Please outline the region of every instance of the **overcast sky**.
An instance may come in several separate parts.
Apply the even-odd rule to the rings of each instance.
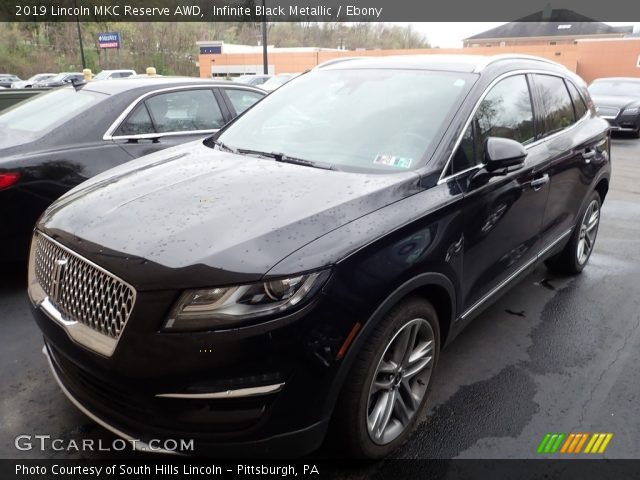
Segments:
[[[404,22],[405,25],[409,24],[416,30],[422,32],[428,39],[432,46],[438,46],[442,48],[451,48],[462,47],[462,40],[473,35],[490,29],[505,23],[506,22]],[[640,29],[640,23],[624,22],[606,22],[610,25],[616,26],[625,25],[634,25],[636,30]]]

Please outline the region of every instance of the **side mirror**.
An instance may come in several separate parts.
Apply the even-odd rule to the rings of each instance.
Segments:
[[[527,156],[527,152],[522,144],[514,140],[505,138],[495,137],[488,137],[485,141],[485,169],[490,172],[511,167],[522,167]]]

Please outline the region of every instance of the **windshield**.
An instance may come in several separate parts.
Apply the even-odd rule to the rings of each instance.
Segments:
[[[83,90],[77,91],[72,88],[62,88],[38,95],[0,113],[0,149],[36,140],[63,123],[63,122],[95,105],[108,96]]]
[[[303,75],[266,97],[228,127],[217,140],[229,148],[279,153],[290,157],[363,171],[387,170],[392,171],[413,169],[422,165],[426,151],[441,138],[444,122],[461,101],[477,76],[470,74],[426,71],[422,70],[359,70],[319,70]]]
[[[640,97],[640,82],[627,81],[623,80],[615,81],[599,81],[592,84],[588,89],[592,95],[626,96],[636,97]]]

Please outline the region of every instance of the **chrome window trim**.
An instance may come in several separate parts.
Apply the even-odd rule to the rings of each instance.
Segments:
[[[481,168],[483,164],[478,164],[474,166],[447,176],[444,176],[452,161],[454,156],[460,145],[463,137],[478,109],[481,103],[495,85],[504,79],[515,75],[538,74],[549,75],[558,77],[575,85],[571,80],[559,73],[544,70],[526,69],[524,70],[516,70],[504,73],[495,78],[486,88],[476,103],[471,113],[467,119],[454,145],[454,147],[444,166],[437,184],[444,183],[456,177],[473,170]],[[559,131],[536,140],[524,145],[526,151],[533,147],[549,141],[554,138],[569,131],[585,121],[590,113],[588,107],[586,113],[571,125]]]
[[[126,440],[130,441],[134,449],[140,451],[147,451],[176,455],[183,455],[178,452],[161,449],[151,449],[149,445],[125,433],[108,423],[104,420],[97,416],[89,410],[78,400],[71,393],[64,384],[55,369],[51,356],[45,344],[42,349],[42,353],[46,358],[54,379],[66,397],[70,400],[72,404],[88,417],[95,422],[104,428],[117,436]]]
[[[226,88],[230,88],[251,91],[257,93],[263,93],[266,97],[266,92],[256,87],[235,85],[205,84],[195,83],[192,85],[185,85],[169,87],[150,91],[143,94],[138,97],[126,108],[123,111],[109,127],[103,136],[103,140],[107,141],[135,139],[158,138],[167,136],[208,134],[217,132],[219,129],[198,130],[174,132],[169,132],[129,135],[113,135],[132,111],[141,103],[151,96],[175,91],[209,89],[213,94],[213,89]],[[214,94],[214,99],[217,105],[218,102]]]
[[[129,322],[125,321],[119,336],[115,338],[109,337],[78,321],[68,319],[56,308],[47,294],[38,282],[35,273],[34,251],[36,242],[32,241],[30,257],[28,268],[28,295],[35,307],[41,309],[48,317],[61,326],[70,339],[84,348],[108,358],[112,356]],[[132,291],[133,313],[137,299],[137,291],[131,284],[63,245],[41,231],[37,231],[37,235],[41,235],[48,241],[102,273],[121,283]]]
[[[465,319],[473,312],[508,284],[541,258],[545,254],[565,238],[573,231],[573,227],[566,231],[548,245],[541,250],[533,257],[500,283],[493,288],[488,293],[473,304],[473,305],[463,312],[459,319]]]
[[[156,394],[155,397],[167,398],[190,399],[213,399],[236,398],[242,398],[269,394],[281,391],[285,385],[285,382],[277,384],[223,391],[206,393],[170,393]]]
[[[194,130],[174,132],[151,133],[145,134],[123,135],[110,137],[109,140],[132,140],[157,139],[165,137],[183,136],[190,135],[197,135],[202,134],[203,136],[217,132],[220,129],[213,129],[209,130]]]

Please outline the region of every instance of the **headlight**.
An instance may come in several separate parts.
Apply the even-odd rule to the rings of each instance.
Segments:
[[[628,107],[630,108],[625,108],[623,112],[623,115],[635,115],[639,113],[640,109],[639,107]]]
[[[329,277],[329,270],[247,285],[191,290],[186,291],[181,295],[164,325],[164,329],[170,331],[182,331],[205,330],[220,328],[233,328],[259,318],[287,311],[305,303],[320,289]]]

